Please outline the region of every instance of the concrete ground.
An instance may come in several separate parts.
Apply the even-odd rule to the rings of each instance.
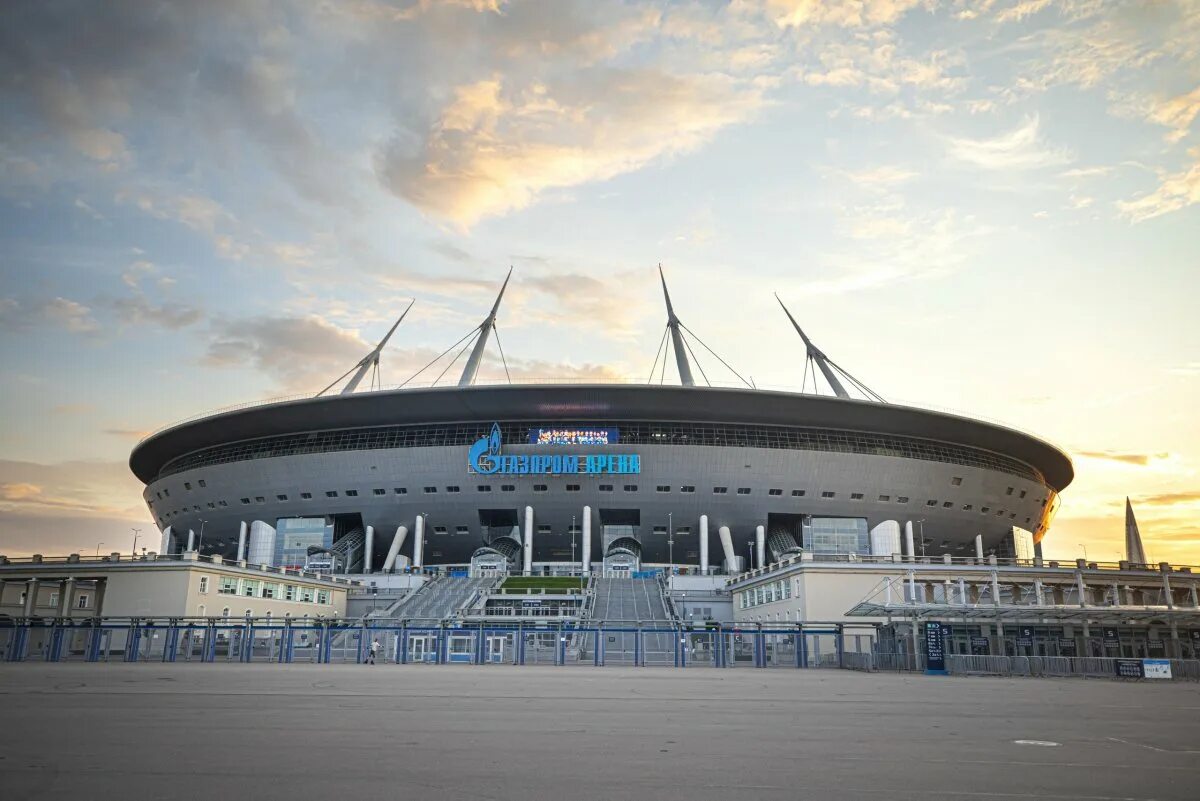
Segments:
[[[1200,799],[1200,685],[1189,683],[1123,683],[1109,680],[936,677],[809,670],[299,665],[27,664],[0,666],[0,798],[14,799],[318,799],[647,799],[1189,799]]]

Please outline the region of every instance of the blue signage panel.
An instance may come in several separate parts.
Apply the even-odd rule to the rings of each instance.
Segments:
[[[943,626],[941,622],[927,621],[925,625],[926,659],[927,663],[926,674],[946,674]]]
[[[619,430],[615,428],[571,428],[538,428],[529,430],[529,436],[530,444],[541,445],[565,445],[580,446],[613,445],[619,441]]]
[[[596,453],[590,454],[529,454],[507,455],[501,453],[501,434],[498,424],[493,424],[490,434],[481,438],[470,447],[468,454],[468,469],[477,473],[489,475],[610,475],[640,474],[640,455]]]

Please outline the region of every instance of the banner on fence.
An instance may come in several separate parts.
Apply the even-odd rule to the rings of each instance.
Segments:
[[[1172,679],[1171,664],[1169,660],[1165,659],[1142,659],[1144,677],[1150,679]]]
[[[1145,678],[1145,672],[1143,660],[1137,659],[1114,659],[1115,674],[1119,677],[1124,678]]]
[[[990,642],[988,637],[982,636],[974,636],[970,638],[971,655],[988,655],[990,652]]]

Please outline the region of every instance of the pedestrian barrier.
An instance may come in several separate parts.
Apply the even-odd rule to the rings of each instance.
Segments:
[[[1153,660],[1089,657],[1007,656],[967,655],[952,654],[946,656],[946,667],[949,673],[963,675],[1039,676],[1112,678],[1125,675],[1118,668],[1123,664],[1127,666],[1132,662],[1140,666],[1143,662],[1166,663],[1170,666],[1170,679],[1200,681],[1200,660],[1169,659]]]

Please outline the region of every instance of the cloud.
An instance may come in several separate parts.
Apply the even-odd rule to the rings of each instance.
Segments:
[[[1167,453],[1149,454],[1121,452],[1106,450],[1100,451],[1077,451],[1076,455],[1084,458],[1114,462],[1142,467],[1150,465],[1154,462],[1169,459],[1171,454]]]
[[[747,119],[765,103],[761,89],[723,75],[675,76],[651,69],[612,69],[596,68],[553,83],[530,83],[520,87],[499,77],[457,87],[421,146],[412,150],[406,138],[396,137],[378,156],[378,171],[387,188],[427,212],[468,227],[485,217],[501,215],[528,206],[547,190],[574,187],[640,169],[659,159],[687,153],[708,142],[719,130]]]
[[[13,513],[37,517],[48,515],[74,517],[101,516],[131,516],[144,518],[149,514],[141,502],[141,485],[124,463],[112,461],[75,461],[47,464],[0,459],[0,512]],[[45,525],[38,525],[39,532],[45,530]]]
[[[1177,142],[1184,137],[1200,111],[1200,85],[1190,92],[1167,99],[1154,102],[1147,114],[1149,121],[1171,129],[1167,137],[1170,142]]]
[[[1160,174],[1160,184],[1154,191],[1132,200],[1117,202],[1117,209],[1134,223],[1141,222],[1176,211],[1200,202],[1200,148],[1194,148],[1188,152],[1195,160],[1183,170],[1174,173]]]
[[[121,438],[137,440],[139,441],[149,435],[152,431],[147,429],[112,428],[105,429],[103,433]]]
[[[112,305],[122,322],[130,325],[153,324],[165,328],[175,330],[189,326],[203,319],[204,315],[199,309],[183,304],[154,304],[142,295],[126,298],[120,298],[113,301]]]
[[[1164,493],[1140,496],[1133,500],[1134,506],[1165,506],[1188,505],[1200,503],[1200,490],[1186,491]]]
[[[1192,376],[1200,376],[1200,361],[1196,362],[1191,362],[1176,366],[1168,369],[1168,372],[1175,375]]]
[[[766,12],[780,28],[801,27],[811,25],[830,25],[844,27],[855,27],[889,25],[896,22],[909,10],[922,4],[924,0],[767,0]]]
[[[1032,116],[1012,131],[989,139],[978,139],[947,137],[948,154],[953,158],[983,169],[992,170],[1020,170],[1037,169],[1066,163],[1072,160],[1072,156],[1068,150],[1048,146],[1041,139],[1039,132],[1040,123],[1038,116]]]
[[[210,367],[249,367],[260,371],[279,382],[286,390],[296,392],[316,392],[356,363],[374,347],[362,339],[357,332],[341,328],[316,315],[304,317],[276,317],[233,320],[217,324],[202,363]]]
[[[75,301],[60,297],[56,297],[42,307],[42,315],[49,321],[72,333],[91,333],[97,331],[99,327],[93,316],[90,308]]]

